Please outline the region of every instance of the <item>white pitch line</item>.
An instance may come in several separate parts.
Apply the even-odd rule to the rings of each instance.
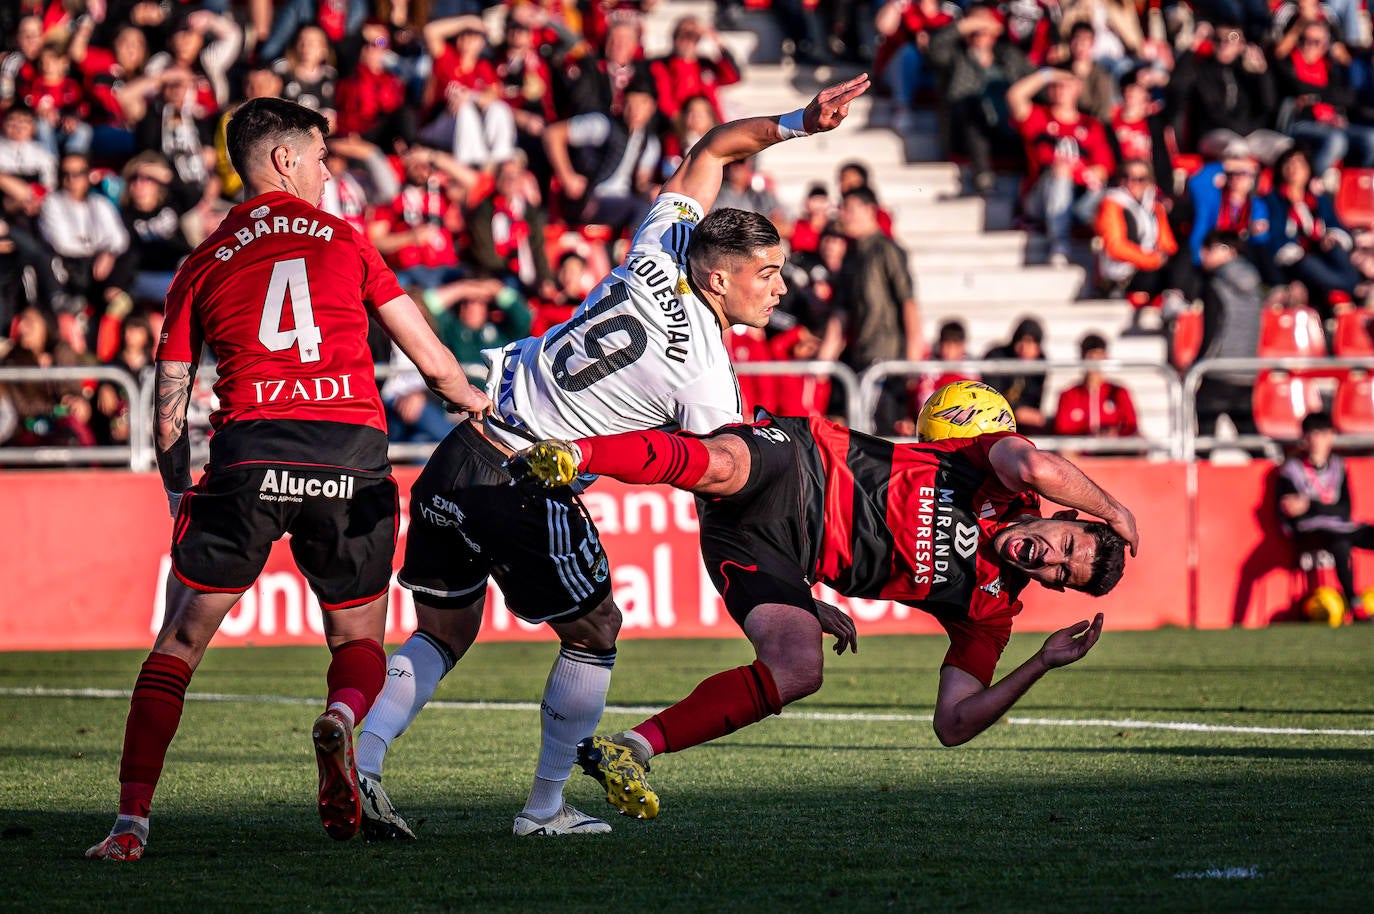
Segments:
[[[1374,737],[1374,729],[1351,729],[1247,726],[1161,721],[1055,718],[1008,717],[1002,722],[1015,726],[1074,727],[1159,730],[1206,733],[1228,733],[1258,735],[1296,735]],[[0,688],[0,696],[28,698],[130,699],[131,691],[117,689],[24,687],[20,688]],[[927,723],[932,720],[930,715],[895,713],[851,713],[798,711],[786,711],[780,716],[791,720],[826,721]],[[321,699],[284,696],[191,692],[186,695],[187,701],[297,705],[318,705]],[[449,710],[528,712],[540,710],[540,704],[530,702],[469,701],[436,700],[429,703],[428,707]],[[658,706],[607,705],[606,713],[654,715],[663,709]]]

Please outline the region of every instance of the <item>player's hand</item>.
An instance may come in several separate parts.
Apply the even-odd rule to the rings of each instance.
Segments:
[[[1116,517],[1109,521],[1109,526],[1116,532],[1123,537],[1129,547],[1131,556],[1136,557],[1139,543],[1139,537],[1134,516],[1126,507],[1116,504]]]
[[[803,117],[803,125],[806,132],[810,134],[832,130],[840,124],[848,114],[850,102],[869,89],[869,75],[865,73],[848,81],[830,86],[822,90],[806,107]]]
[[[1104,620],[1103,614],[1098,613],[1090,624],[1086,619],[1054,633],[1046,640],[1040,652],[1040,657],[1048,668],[1062,667],[1077,661],[1087,654],[1097,642],[1101,634]]]
[[[457,391],[457,395],[447,397],[447,411],[454,413],[468,413],[473,419],[480,419],[490,415],[494,412],[494,405],[488,396],[480,389],[469,384],[462,384]]]
[[[834,636],[836,640],[833,649],[837,655],[842,655],[847,648],[857,655],[857,632],[853,619],[833,605],[820,600],[814,600],[817,614],[823,632]]]

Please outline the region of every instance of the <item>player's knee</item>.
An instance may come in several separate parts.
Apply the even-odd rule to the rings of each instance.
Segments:
[[[773,673],[779,696],[785,705],[806,697],[819,691],[823,683],[823,662],[818,658],[813,661],[809,658],[793,657],[785,663],[770,664]]]
[[[707,468],[694,490],[706,494],[726,495],[739,491],[748,480],[750,469],[750,456],[747,445],[735,435],[723,435],[705,441],[710,456]]]

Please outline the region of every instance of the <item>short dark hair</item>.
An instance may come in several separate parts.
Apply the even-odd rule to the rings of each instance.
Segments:
[[[1089,352],[1101,350],[1105,352],[1107,349],[1107,341],[1102,335],[1095,333],[1088,333],[1080,340],[1080,356],[1085,357]]]
[[[1301,430],[1304,435],[1317,431],[1327,431],[1335,429],[1330,413],[1319,411],[1308,414],[1304,417],[1301,424]]]
[[[1068,38],[1070,42],[1079,34],[1085,31],[1090,33],[1095,34],[1095,28],[1091,23],[1084,21],[1078,21],[1071,27]]]
[[[761,249],[781,246],[781,238],[776,228],[767,218],[754,212],[727,207],[715,210],[706,216],[691,234],[686,255],[695,279],[697,269],[710,270],[728,258],[748,258]]]
[[[232,115],[226,129],[226,147],[231,164],[241,177],[246,177],[254,157],[279,145],[301,146],[313,130],[318,130],[322,138],[330,132],[327,119],[316,111],[278,97],[253,99],[243,103]]]
[[[852,198],[864,205],[875,208],[879,206],[876,196],[871,188],[866,185],[861,185],[850,189],[842,194],[842,200],[846,202]]]
[[[1096,548],[1090,578],[1083,585],[1074,588],[1095,597],[1100,597],[1110,592],[1120,581],[1124,573],[1126,542],[1123,537],[1105,523],[1093,521],[1084,523],[1085,531],[1096,540]]]
[[[939,328],[938,333],[938,343],[953,342],[957,342],[961,343],[966,342],[966,330],[962,322],[955,320],[945,321]]]
[[[856,160],[849,160],[840,165],[838,172],[841,173],[850,170],[857,172],[861,178],[862,184],[866,186],[869,182],[869,171],[866,165]]]

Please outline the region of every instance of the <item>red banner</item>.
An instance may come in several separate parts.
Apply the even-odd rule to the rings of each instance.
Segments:
[[[8,521],[0,538],[0,650],[148,647],[162,617],[170,522],[157,476],[95,470],[76,472],[12,472],[0,474],[0,501]],[[1295,598],[1290,552],[1272,520],[1272,490],[1265,490],[1269,464],[1232,467],[1197,466],[1196,512],[1190,515],[1187,466],[1124,460],[1084,460],[1086,471],[1137,513],[1143,546],[1118,589],[1104,600],[1029,588],[1018,630],[1049,631],[1103,610],[1112,629],[1151,628],[1166,625],[1213,627],[1263,624]],[[663,488],[636,488],[602,480],[584,497],[611,557],[614,594],[624,614],[623,637],[736,637],[740,634],[707,580],[697,552],[695,513],[690,495]],[[216,645],[316,644],[321,640],[320,609],[282,543],[277,545],[264,572],[223,624]],[[821,588],[818,595],[846,609],[859,623],[861,634],[939,632],[939,626],[926,613],[886,601],[848,600]],[[481,637],[497,639],[547,639],[546,628],[522,623],[505,610],[498,590],[492,590]],[[399,642],[414,626],[410,592],[393,588],[388,639]],[[1351,461],[1352,483],[1357,492],[1365,478],[1374,482],[1374,461]],[[418,471],[408,467],[396,473],[405,494]],[[1196,569],[1196,599],[1191,599],[1192,569]]]

